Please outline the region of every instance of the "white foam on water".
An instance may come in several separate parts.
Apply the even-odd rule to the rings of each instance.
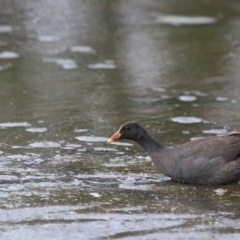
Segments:
[[[56,142],[45,141],[43,142],[34,142],[28,145],[29,147],[38,148],[60,148],[61,146],[62,145]]]
[[[199,123],[203,122],[203,119],[195,117],[185,117],[179,116],[181,117],[175,117],[170,119],[174,122],[185,124]]]
[[[82,147],[82,145],[78,144],[68,144],[64,147],[77,148]]]
[[[108,138],[103,137],[91,136],[79,136],[74,138],[77,139],[77,140],[90,143],[95,142],[103,142],[107,143],[108,139]],[[117,142],[113,142],[110,144],[125,146],[133,146],[133,144],[124,142],[120,142],[116,141]]]
[[[180,97],[179,95],[179,100],[185,102],[191,102],[197,100],[197,97],[196,96],[186,95],[181,95]]]
[[[217,19],[213,17],[201,16],[189,16],[171,15],[161,15],[156,17],[156,22],[158,23],[175,26],[188,25],[200,25],[209,24],[213,24],[217,22]]]
[[[40,133],[47,132],[47,128],[27,128],[26,131],[34,133]]]
[[[205,137],[203,137],[193,137],[189,139],[192,141],[198,140],[203,138]]]
[[[44,36],[39,36],[38,39],[38,41],[42,42],[46,42],[50,43],[55,42],[57,42],[61,39],[58,37],[54,36],[42,35]]]
[[[19,54],[11,51],[4,51],[0,53],[0,59],[14,59],[19,57]]]
[[[107,142],[108,138],[103,137],[91,136],[78,136],[80,137],[76,137],[74,138],[80,141],[87,142]]]
[[[114,145],[125,146],[133,146],[134,144],[123,142],[115,141],[117,142],[115,142],[110,143]]]
[[[159,92],[166,92],[166,89],[159,87],[155,87],[151,89],[154,91]]]
[[[8,122],[6,123],[0,123],[0,128],[4,128],[19,127],[29,127],[32,125],[26,122]]]
[[[208,130],[203,130],[202,132],[206,134],[213,134],[220,135],[227,134],[228,133],[227,129],[210,129]]]
[[[213,191],[217,194],[215,195],[222,196],[227,192],[229,191],[227,189],[219,188]]]
[[[71,59],[55,58],[45,58],[42,60],[46,63],[53,63],[59,65],[64,69],[69,70],[78,68],[78,67],[75,61]]]
[[[8,25],[0,25],[0,33],[12,32],[13,31],[13,27]]]
[[[90,64],[87,66],[89,69],[97,69],[95,70],[100,69],[115,69],[117,68],[116,65],[115,65],[113,60],[106,60],[106,61],[102,63]]]
[[[222,101],[220,102],[226,101],[229,99],[226,97],[216,97],[216,101]]]
[[[18,154],[19,155],[8,155],[7,158],[11,159],[22,160],[26,160],[30,159],[30,156]]]
[[[88,46],[74,46],[69,49],[73,52],[86,53],[92,54],[96,53],[96,49],[95,51],[92,47]]]
[[[88,194],[94,197],[99,197],[97,198],[101,197],[101,195],[95,192],[91,193]]]
[[[75,129],[74,132],[87,132],[89,130],[87,129]]]
[[[96,147],[98,148],[94,148],[94,150],[102,152],[116,152],[117,150],[113,148],[108,148],[100,147]]]
[[[0,182],[5,181],[10,182],[14,181],[14,182],[19,180],[19,178],[15,176],[11,175],[0,175]]]
[[[10,147],[13,149],[27,149],[32,148],[28,146],[24,146],[14,145]]]

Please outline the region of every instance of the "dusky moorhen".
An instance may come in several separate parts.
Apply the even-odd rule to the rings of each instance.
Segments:
[[[122,139],[132,140],[136,142],[145,149],[158,169],[164,174],[173,180],[188,183],[207,185],[215,185],[228,184],[228,183],[240,181],[240,133],[233,133],[228,135],[203,138],[182,144],[173,148],[163,146],[149,135],[145,129],[136,122],[127,122],[121,126],[119,130],[109,138],[108,143]]]

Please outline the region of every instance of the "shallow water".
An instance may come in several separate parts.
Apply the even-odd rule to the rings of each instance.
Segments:
[[[126,121],[137,120],[156,138],[166,145],[172,146],[201,137],[225,134],[240,129],[239,58],[239,4],[235,1],[139,1],[90,1],[62,0],[57,4],[50,1],[5,1],[0,2],[0,136],[0,239],[7,239],[122,239],[240,239],[240,222],[239,183],[217,187],[199,186],[176,183],[158,172],[145,152],[132,142],[122,141],[107,146],[106,140]]]

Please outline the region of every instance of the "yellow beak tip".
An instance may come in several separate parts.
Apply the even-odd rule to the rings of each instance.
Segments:
[[[107,142],[107,144],[109,144],[113,142],[113,141],[110,137]]]

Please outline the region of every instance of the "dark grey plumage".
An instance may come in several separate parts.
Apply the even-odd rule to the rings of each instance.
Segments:
[[[174,148],[169,148],[162,145],[148,134],[147,131],[136,122],[128,122],[123,124],[118,131],[119,137],[113,140],[127,139],[135,141],[146,150],[156,166],[162,173],[174,180],[189,183],[208,185],[215,185],[228,184],[228,183],[240,181],[240,133],[235,133],[227,135],[203,138],[182,144]]]

